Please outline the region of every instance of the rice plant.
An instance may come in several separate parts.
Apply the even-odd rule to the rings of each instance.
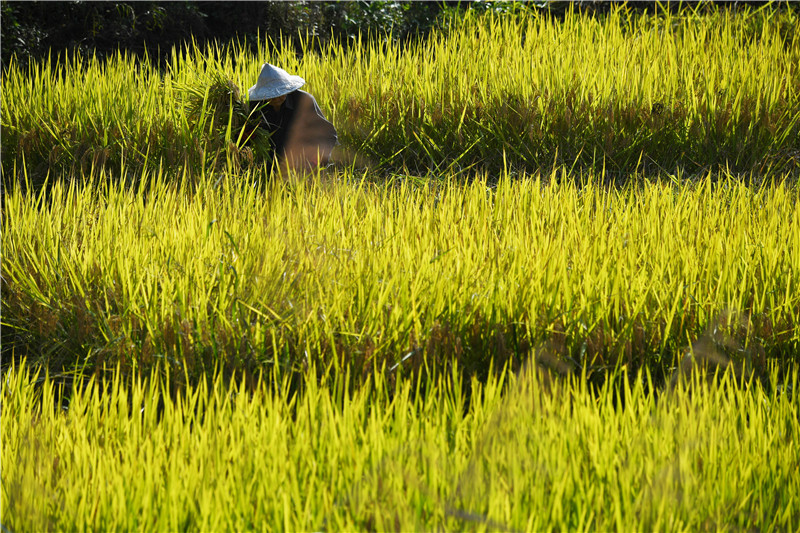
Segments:
[[[489,361],[521,360],[543,342],[574,366],[600,372],[626,365],[632,370],[644,367],[661,376],[678,364],[685,350],[711,328],[729,337],[716,339],[726,356],[761,371],[770,359],[787,364],[797,361],[800,315],[800,214],[796,187],[786,183],[752,188],[732,177],[710,175],[696,184],[676,185],[667,179],[618,188],[593,185],[599,179],[585,175],[583,186],[559,176],[502,177],[496,185],[486,178],[460,185],[458,178],[423,186],[402,178],[382,185],[346,172],[300,181],[258,182],[258,172],[189,177],[177,184],[162,176],[142,176],[139,191],[96,175],[84,184],[58,182],[37,194],[18,188],[6,192],[3,214],[3,351],[55,369],[115,365],[132,370],[166,362],[199,375],[218,367],[253,370],[276,367],[292,373],[308,367],[350,369],[359,375],[394,366],[411,371],[457,362],[468,374],[485,372]]]
[[[800,214],[797,182],[800,129],[800,51],[796,7],[772,4],[757,9],[636,13],[622,5],[597,18],[570,10],[561,18],[524,11],[454,19],[427,41],[404,46],[393,43],[303,43],[299,54],[263,41],[256,57],[237,45],[176,49],[164,71],[120,53],[106,61],[74,55],[7,67],[2,76],[2,337],[0,530],[73,530],[660,530],[799,530],[797,361],[800,350]],[[265,60],[302,76],[341,136],[337,165],[310,175],[270,175],[269,143],[262,133],[250,138],[250,108],[244,93]]]
[[[405,47],[395,43],[329,43],[319,54],[308,40],[296,55],[287,44],[280,53],[267,42],[260,43],[258,57],[235,45],[177,50],[163,73],[122,53],[106,62],[83,57],[56,57],[23,70],[12,62],[2,76],[3,173],[7,180],[21,180],[23,160],[30,176],[40,183],[47,173],[98,167],[159,170],[178,178],[186,167],[194,174],[221,167],[248,168],[260,165],[263,156],[241,149],[236,123],[242,119],[227,98],[215,99],[212,87],[249,87],[257,77],[261,62],[267,61],[303,76],[325,112],[339,129],[344,163],[356,157],[389,173],[408,168],[418,173],[480,169],[496,173],[508,168],[532,172],[567,165],[604,172],[607,180],[624,181],[631,172],[683,171],[692,176],[720,169],[766,176],[798,171],[800,128],[800,44],[797,37],[798,11],[790,5],[771,4],[758,9],[636,13],[620,5],[601,17],[587,17],[571,9],[562,20],[545,14],[468,15],[426,41]],[[208,92],[211,98],[201,98],[203,111],[179,103]],[[219,118],[215,120],[192,120],[199,116]]]
[[[548,390],[530,372],[497,372],[484,383],[474,380],[464,386],[455,378],[441,378],[415,391],[408,380],[393,387],[379,374],[370,377],[357,392],[347,392],[343,373],[327,388],[310,379],[301,394],[268,385],[272,376],[250,385],[218,375],[178,394],[171,393],[173,378],[154,373],[130,379],[116,371],[110,381],[43,374],[23,365],[5,371],[2,390],[2,522],[12,531],[80,529],[127,530],[479,530],[738,530],[747,528],[787,531],[800,527],[797,499],[800,483],[797,448],[799,435],[796,371],[788,376],[783,389],[768,389],[724,375],[718,387],[680,387],[670,396],[649,394],[646,373],[621,389],[609,386],[593,394],[580,379],[559,381]]]

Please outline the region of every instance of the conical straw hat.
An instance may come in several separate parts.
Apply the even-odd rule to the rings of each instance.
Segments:
[[[300,88],[305,84],[305,80],[298,76],[289,74],[284,70],[267,63],[262,65],[262,67],[257,83],[248,89],[249,99],[252,101],[272,99],[289,93]]]

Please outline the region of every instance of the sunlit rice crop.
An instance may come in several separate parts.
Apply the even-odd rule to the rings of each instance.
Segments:
[[[2,344],[0,530],[75,530],[619,530],[623,531],[800,530],[797,375],[800,358],[800,164],[800,26],[794,6],[770,4],[758,9],[684,8],[655,15],[617,6],[594,18],[570,10],[561,18],[527,10],[449,20],[441,31],[406,47],[393,42],[303,43],[300,51],[260,41],[256,56],[240,45],[177,48],[163,69],[120,53],[104,62],[78,56],[8,64],[2,75]],[[266,60],[304,77],[342,141],[331,167],[308,176],[273,174],[263,137],[246,146],[241,131],[250,111],[244,94]]]
[[[50,170],[85,170],[99,166],[171,170],[189,166],[193,173],[223,165],[248,168],[258,164],[214,104],[213,86],[219,81],[245,89],[256,80],[261,62],[269,61],[304,77],[320,104],[339,129],[343,145],[338,161],[347,163],[355,156],[386,169],[446,170],[461,172],[474,167],[495,172],[507,167],[532,171],[565,164],[606,170],[606,178],[620,180],[633,171],[688,170],[691,174],[722,168],[768,176],[776,172],[797,171],[800,151],[800,51],[797,9],[776,4],[757,9],[697,11],[687,8],[674,13],[642,14],[617,6],[604,16],[589,17],[570,10],[562,20],[539,13],[480,17],[470,14],[423,42],[404,48],[394,43],[330,43],[317,53],[308,41],[298,55],[288,45],[280,49],[260,42],[257,56],[236,45],[176,51],[163,72],[122,53],[104,62],[82,57],[57,57],[22,68],[12,61],[2,76],[3,175],[17,180],[23,159],[38,181]],[[182,104],[196,94],[205,107],[199,114]]]
[[[618,7],[596,19],[571,12],[562,20],[542,15],[467,17],[443,33],[405,49],[393,44],[335,44],[301,57],[263,45],[259,58],[236,46],[175,52],[165,71],[121,54],[104,63],[80,56],[32,63],[25,72],[12,62],[2,78],[4,209],[4,352],[16,351],[53,364],[122,360],[127,367],[167,359],[200,370],[220,361],[239,367],[298,366],[317,358],[323,365],[352,364],[364,369],[453,353],[468,366],[484,367],[488,357],[519,357],[542,342],[553,342],[579,366],[655,363],[670,366],[681,351],[720,320],[733,329],[745,358],[792,357],[797,353],[797,212],[794,186],[766,183],[792,181],[799,137],[796,11],[769,6],[753,11],[642,15]],[[372,173],[359,185],[270,185],[266,191],[241,184],[264,181],[264,161],[236,134],[246,111],[239,89],[254,80],[263,59],[301,74],[341,132],[343,155],[391,167],[419,166],[439,182],[431,189],[374,186]],[[765,186],[751,190],[708,171],[698,185],[604,190],[596,185],[631,171],[685,165],[698,169],[723,164],[734,171],[747,169]],[[598,167],[597,173],[567,172],[563,166],[544,180],[595,181],[586,188],[509,182],[519,169],[563,163]],[[37,199],[23,196],[22,186],[84,179],[87,174],[139,186],[138,193],[112,185],[106,190],[57,183]],[[461,189],[454,183],[474,174],[477,163],[498,170]],[[336,177],[352,184],[356,174],[349,170]],[[681,173],[658,172],[680,183]],[[777,164],[786,174],[766,172]],[[180,189],[200,180],[197,190]]]
[[[681,388],[659,397],[644,392],[649,383],[644,376],[618,391],[608,385],[594,395],[579,381],[567,381],[548,393],[528,373],[495,375],[484,384],[472,381],[468,401],[459,382],[442,378],[416,393],[407,382],[393,389],[378,375],[352,395],[336,384],[327,389],[310,380],[299,396],[264,384],[249,387],[217,377],[179,394],[169,394],[170,382],[155,375],[149,380],[116,377],[106,384],[93,379],[79,387],[19,367],[3,373],[2,404],[2,523],[14,531],[79,529],[126,530],[287,530],[518,530],[693,531],[698,529],[788,531],[800,528],[797,496],[800,490],[799,434],[796,371],[782,387],[766,391],[756,384],[738,385],[727,376],[718,387]]]
[[[157,176],[139,192],[99,179],[84,186],[55,183],[46,196],[8,190],[3,211],[3,348],[58,367],[108,362],[130,368],[166,361],[194,372],[215,367],[300,369],[314,362],[321,368],[349,366],[363,372],[400,363],[409,368],[455,360],[471,372],[486,368],[489,360],[519,359],[545,341],[580,368],[603,368],[627,365],[671,368],[690,344],[710,329],[726,329],[733,356],[763,366],[766,358],[797,360],[800,316],[800,216],[796,187],[781,185],[753,188],[721,175],[689,186],[649,182],[623,189],[571,184],[554,176],[501,180],[495,187],[480,179],[466,186],[453,182],[421,187],[406,179],[380,186],[343,174],[301,182],[272,182],[263,187],[251,183],[252,176],[208,176],[196,184],[171,184]]]

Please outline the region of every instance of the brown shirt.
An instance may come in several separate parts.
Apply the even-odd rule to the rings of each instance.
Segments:
[[[308,168],[327,164],[334,146],[338,144],[338,138],[335,127],[326,119],[313,96],[304,91],[297,90],[288,94],[285,101],[278,110],[267,104],[257,107],[255,111],[259,120],[259,127],[268,130],[275,156],[284,163],[294,168]]]

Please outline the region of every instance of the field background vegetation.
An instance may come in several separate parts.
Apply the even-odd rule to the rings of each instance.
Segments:
[[[378,185],[340,173],[335,181],[274,182],[264,189],[252,186],[253,175],[246,173],[230,178],[205,179],[195,187],[154,177],[156,183],[135,191],[101,177],[85,185],[55,183],[46,196],[13,192],[6,196],[4,243],[4,344],[54,367],[120,365],[131,370],[164,361],[198,374],[222,367],[255,371],[275,364],[286,369],[351,367],[357,374],[401,363],[410,368],[459,364],[463,369],[479,373],[491,362],[522,361],[536,345],[549,344],[578,368],[605,370],[624,364],[662,374],[674,366],[681,349],[714,328],[724,328],[731,357],[763,366],[767,359],[796,362],[800,308],[800,215],[795,187],[780,184],[754,189],[731,178],[676,186],[669,182],[610,189],[594,184],[505,178],[492,187],[487,182]]]
[[[590,12],[512,4],[425,14],[422,32],[410,31],[419,10],[377,3],[360,13],[306,12],[307,17],[351,17],[338,36],[315,30],[268,40],[259,35],[225,43],[197,41],[163,50],[88,54],[78,46],[40,58],[2,52],[2,525],[13,531],[48,529],[439,529],[798,530],[797,396],[800,306],[800,69],[799,11],[791,5],[632,8],[621,4]],[[340,134],[334,163],[312,174],[280,173],[241,132],[248,115],[247,91],[265,60],[300,75]],[[393,18],[398,35],[371,32],[380,17]],[[24,11],[4,3],[4,22]],[[368,31],[349,33],[361,16]]]
[[[716,387],[702,387],[698,381],[659,398],[645,391],[651,386],[644,375],[621,388],[609,384],[593,393],[579,379],[548,388],[526,371],[496,375],[486,381],[432,380],[419,389],[406,382],[391,388],[382,376],[368,379],[357,392],[348,394],[344,375],[329,388],[308,380],[302,394],[293,394],[288,383],[250,385],[216,379],[170,394],[171,381],[155,375],[130,381],[118,376],[104,385],[95,379],[74,389],[59,380],[15,369],[4,374],[3,411],[3,521],[14,531],[85,528],[112,530],[394,530],[540,531],[544,529],[631,531],[759,530],[794,531],[800,524],[797,444],[800,437],[798,402],[783,390],[739,386],[729,375]],[[785,385],[798,387],[797,373]],[[471,390],[471,402],[461,391]]]
[[[240,44],[175,49],[164,68],[124,52],[103,60],[79,55],[55,57],[22,65],[11,59],[3,80],[3,173],[18,177],[23,160],[28,173],[40,182],[48,171],[86,173],[93,168],[111,167],[116,175],[162,169],[172,176],[188,168],[192,174],[232,166],[234,170],[260,164],[239,134],[236,112],[228,125],[225,104],[251,85],[265,60],[305,77],[312,92],[341,131],[341,162],[396,172],[440,175],[484,169],[495,174],[506,169],[531,172],[567,165],[570,169],[592,169],[622,183],[632,173],[725,171],[763,176],[798,171],[800,52],[797,10],[772,8],[737,12],[720,9],[704,15],[689,9],[675,13],[649,14],[617,8],[600,17],[583,16],[573,10],[560,19],[536,13],[477,15],[471,12],[451,20],[445,32],[405,44],[391,40],[371,40],[346,46],[334,39],[316,47],[313,36],[301,41],[301,54],[286,42],[279,46],[262,39],[255,52]]]

